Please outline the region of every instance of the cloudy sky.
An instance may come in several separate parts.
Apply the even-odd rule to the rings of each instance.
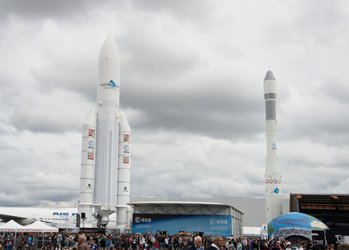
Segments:
[[[98,55],[103,42],[109,34],[113,33],[121,54],[121,108],[125,111],[133,131],[131,183],[131,197],[211,197],[224,196],[263,198],[266,149],[263,79],[267,70],[272,70],[278,82],[278,137],[279,161],[283,177],[283,196],[288,197],[289,193],[346,193],[349,189],[349,73],[349,3],[345,0],[277,0],[223,1],[206,0],[174,1],[168,0],[82,1],[1,0],[0,8],[0,206],[75,205],[79,197],[79,182],[81,158],[81,129],[88,112],[95,105],[98,70]]]

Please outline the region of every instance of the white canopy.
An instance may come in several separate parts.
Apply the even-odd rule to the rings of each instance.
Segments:
[[[59,230],[57,228],[49,226],[48,225],[44,223],[39,220],[38,220],[34,222],[33,223],[23,227],[24,231],[27,232],[58,232]]]
[[[261,234],[261,228],[259,227],[243,227],[243,235],[246,236],[260,236]]]
[[[23,226],[17,223],[13,220],[10,220],[10,221],[0,226],[0,232],[23,232],[24,228]]]

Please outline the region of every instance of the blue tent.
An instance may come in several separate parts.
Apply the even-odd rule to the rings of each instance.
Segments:
[[[329,228],[322,222],[316,218],[307,214],[295,212],[291,212],[293,213],[284,214],[272,220],[268,225],[268,237],[272,239],[275,238],[279,238],[283,239],[292,236],[302,236],[307,238],[311,240],[312,238],[312,231],[323,231]]]

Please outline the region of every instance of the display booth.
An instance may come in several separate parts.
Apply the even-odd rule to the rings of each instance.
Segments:
[[[328,228],[325,224],[316,218],[307,214],[295,212],[291,212],[293,213],[288,213],[280,216],[272,220],[268,225],[268,237],[271,239],[277,238],[280,239],[285,239],[294,236],[300,236],[313,241],[313,235],[315,236],[323,235],[324,239],[323,240],[324,245],[326,241],[326,233],[325,233]],[[318,237],[317,240],[322,241]]]

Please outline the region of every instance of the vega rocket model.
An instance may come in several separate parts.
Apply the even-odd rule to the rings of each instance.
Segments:
[[[264,81],[264,93],[266,112],[266,142],[267,152],[265,174],[266,217],[266,223],[268,223],[273,219],[281,215],[282,211],[281,194],[281,175],[278,163],[277,146],[277,131],[276,108],[276,94],[277,96],[276,80],[271,70],[266,73]]]
[[[96,108],[92,110],[83,126],[80,190],[79,213],[83,222],[83,226],[87,228],[93,228],[102,226],[106,226],[109,222],[109,215],[116,213],[116,225],[107,225],[111,228],[118,228],[123,229],[130,228],[130,218],[131,209],[128,205],[130,197],[130,171],[131,137],[131,130],[125,115],[119,110],[120,102],[120,61],[119,52],[114,39],[111,34],[105,41],[101,50],[99,57],[99,76],[97,86],[97,103]]]

